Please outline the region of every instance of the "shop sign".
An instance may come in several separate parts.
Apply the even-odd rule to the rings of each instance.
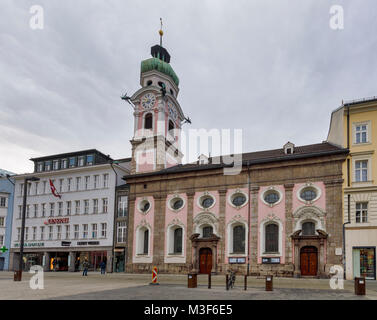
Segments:
[[[262,263],[269,264],[280,264],[280,257],[270,257],[266,258],[262,258]]]
[[[77,242],[78,247],[79,246],[86,245],[98,245],[101,243],[98,241],[89,241],[85,242],[86,241],[82,242]]]
[[[24,243],[24,247],[44,247],[44,243]],[[19,247],[20,245],[21,244],[17,243],[16,242],[15,247]]]
[[[236,258],[229,258],[229,263],[232,264],[242,264],[246,263],[246,258],[244,257],[236,257],[238,258],[234,257]]]
[[[60,224],[69,223],[69,218],[51,218],[44,222],[45,225],[54,224]]]
[[[61,246],[70,246],[71,244],[71,242],[67,241],[62,241],[61,244]]]

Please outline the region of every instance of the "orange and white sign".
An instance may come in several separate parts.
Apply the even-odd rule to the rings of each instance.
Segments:
[[[152,283],[155,283],[153,284],[157,283],[157,267],[154,266],[152,270]]]

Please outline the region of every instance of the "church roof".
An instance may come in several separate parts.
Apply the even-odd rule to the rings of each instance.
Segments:
[[[154,57],[150,58],[141,62],[141,73],[147,72],[152,70],[156,70],[161,72],[166,75],[171,77],[171,78],[178,87],[179,83],[179,79],[178,77],[169,63],[163,61],[158,58]]]
[[[263,151],[244,153],[242,155],[242,166],[257,164],[298,159],[339,154],[346,154],[350,151],[348,149],[342,148],[328,142],[322,142],[322,143],[300,146],[296,146],[294,149],[294,153],[286,155],[283,148]],[[125,178],[149,176],[183,172],[204,170],[221,168],[226,167],[232,167],[233,165],[229,165],[222,162],[220,157],[209,158],[209,164],[199,164],[198,162],[178,165],[158,171],[125,176]]]

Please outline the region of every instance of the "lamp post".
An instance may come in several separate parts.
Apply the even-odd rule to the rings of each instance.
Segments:
[[[31,181],[37,181],[41,180],[37,177],[27,177],[24,179],[23,200],[22,214],[21,233],[20,250],[20,254],[19,267],[15,274],[14,281],[21,281],[22,277],[23,263],[24,240],[25,222],[26,209],[27,197],[27,190],[28,182]]]

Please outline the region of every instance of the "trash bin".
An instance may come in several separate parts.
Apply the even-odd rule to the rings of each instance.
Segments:
[[[266,278],[266,291],[273,291],[273,276],[271,275],[267,275]]]
[[[196,288],[197,286],[197,274],[193,273],[189,273],[188,276],[188,288]]]
[[[366,285],[365,278],[363,277],[355,277],[355,295],[365,295],[366,291]]]
[[[14,281],[21,281],[22,271],[14,271]]]

